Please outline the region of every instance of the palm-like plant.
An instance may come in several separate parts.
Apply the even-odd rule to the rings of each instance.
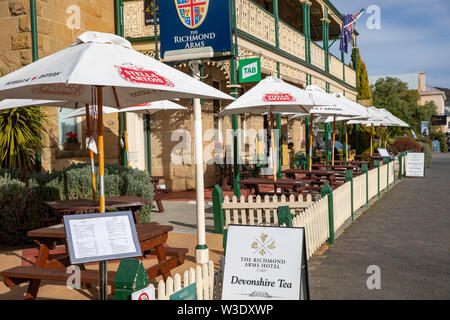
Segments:
[[[42,135],[46,132],[46,117],[40,113],[39,107],[22,107],[12,109],[0,110],[0,167],[5,168],[17,168],[21,170],[22,174],[32,171],[35,165],[36,159],[36,153],[42,151],[43,147]],[[0,77],[5,74],[0,70]]]

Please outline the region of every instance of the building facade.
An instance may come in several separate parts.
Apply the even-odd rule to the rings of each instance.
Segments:
[[[330,53],[329,48],[339,36],[342,25],[342,14],[327,0],[230,0],[233,9],[231,13],[233,40],[238,55],[237,59],[217,61],[203,60],[203,71],[206,76],[202,81],[229,94],[242,95],[256,83],[239,84],[237,75],[240,59],[248,57],[260,57],[262,78],[269,75],[276,76],[301,88],[313,83],[329,92],[339,92],[356,101],[357,91],[356,74],[354,69],[348,65],[351,53],[337,57]],[[144,11],[153,4],[153,0],[80,0],[76,1],[56,0],[36,0],[36,27],[38,58],[51,54],[73,43],[76,37],[86,30],[114,33],[124,36],[132,43],[134,49],[154,58],[160,58],[159,25],[147,22]],[[186,143],[186,139],[192,139],[194,126],[192,101],[182,99],[179,103],[187,107],[186,111],[162,111],[151,115],[150,119],[140,115],[127,113],[126,118],[129,146],[128,159],[133,167],[151,171],[152,175],[164,176],[167,186],[174,190],[195,189],[195,168],[193,156],[193,143]],[[4,30],[0,44],[0,66],[12,71],[33,61],[32,44],[33,27],[31,21],[33,13],[29,0],[0,0],[0,24]],[[42,157],[43,170],[54,170],[63,168],[73,162],[88,162],[88,155],[85,150],[73,151],[63,150],[64,136],[68,130],[78,132],[83,145],[85,127],[84,118],[71,123],[65,121],[63,116],[67,111],[56,108],[44,107],[45,112],[49,115],[50,123],[46,149]],[[211,149],[212,137],[225,145],[231,142],[232,116],[220,118],[215,115],[226,106],[227,101],[202,100],[202,120],[205,153]],[[123,124],[118,114],[105,116],[106,135],[105,140],[106,163],[123,163],[123,155],[120,140]],[[305,120],[291,120],[281,117],[281,130],[285,144],[292,142],[294,151],[305,151]],[[267,128],[267,115],[242,114],[237,117],[237,127],[243,132]],[[205,164],[205,187],[216,184],[220,176],[220,168],[213,160]],[[239,146],[239,154],[244,158],[255,143],[243,134]],[[181,164],[173,160],[174,152],[181,143],[191,151]],[[189,65],[179,63],[176,68],[190,74]],[[232,152],[228,149],[219,156],[225,157]],[[178,135],[181,131],[189,134],[188,138]]]

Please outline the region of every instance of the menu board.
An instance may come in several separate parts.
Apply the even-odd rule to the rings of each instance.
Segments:
[[[423,177],[425,176],[425,172],[424,167],[425,157],[424,153],[413,153],[409,152],[411,153],[407,153],[406,159],[405,176],[408,177]]]
[[[126,212],[118,212],[91,214],[64,215],[64,224],[66,232],[70,259],[72,264],[109,260],[140,256],[142,255],[131,210]]]
[[[259,226],[228,225],[222,296],[222,300],[292,300],[309,299],[308,279],[306,261],[306,252],[304,228],[271,227]]]

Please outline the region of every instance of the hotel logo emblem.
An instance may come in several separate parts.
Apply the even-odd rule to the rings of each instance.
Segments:
[[[275,244],[275,240],[271,239],[267,240],[268,235],[263,233],[262,233],[258,239],[255,238],[255,241],[252,242],[251,247],[251,248],[256,250],[253,254],[258,253],[262,256],[263,256],[268,253],[272,255],[271,250],[275,249],[276,248]]]
[[[182,23],[187,27],[191,29],[195,29],[201,25],[206,17],[208,9],[209,4],[209,0],[174,0],[178,15]]]

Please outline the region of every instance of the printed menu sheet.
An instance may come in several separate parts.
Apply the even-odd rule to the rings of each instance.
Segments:
[[[128,215],[119,215],[115,216],[100,217],[81,219],[71,219],[68,221],[72,242],[74,258],[77,260],[93,257],[112,256],[136,252],[137,249],[134,240]]]

